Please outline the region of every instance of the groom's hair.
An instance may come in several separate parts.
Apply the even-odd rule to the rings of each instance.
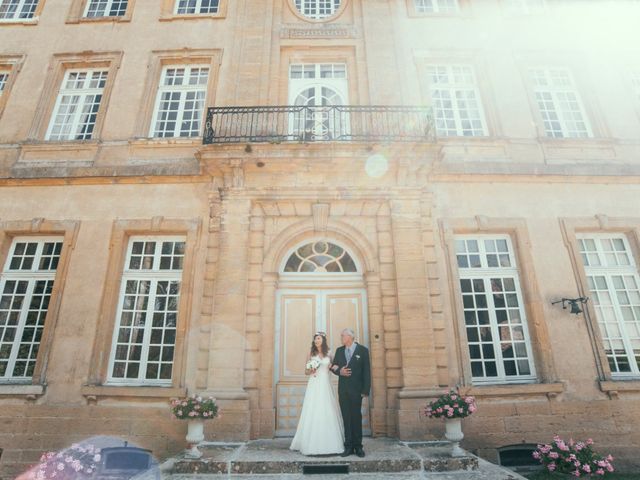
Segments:
[[[343,335],[345,333],[349,335],[350,336],[355,339],[355,332],[350,328],[346,328],[342,330]]]

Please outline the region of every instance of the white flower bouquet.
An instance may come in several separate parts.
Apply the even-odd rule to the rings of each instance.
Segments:
[[[305,367],[307,371],[308,370],[316,370],[318,369],[320,365],[320,361],[316,358],[312,358],[307,362]]]

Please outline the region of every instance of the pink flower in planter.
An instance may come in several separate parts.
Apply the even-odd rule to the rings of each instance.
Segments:
[[[595,473],[598,475],[603,475],[605,474],[605,470],[601,468],[600,468],[595,471]]]
[[[547,467],[550,472],[553,472],[556,468],[556,464],[552,462],[548,464]]]

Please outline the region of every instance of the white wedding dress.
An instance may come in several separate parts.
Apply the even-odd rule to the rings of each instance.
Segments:
[[[314,356],[320,361],[320,365],[315,374],[310,376],[305,394],[301,413],[296,432],[289,449],[299,451],[305,455],[317,455],[341,453],[344,449],[344,431],[343,422],[338,403],[331,384],[329,366],[331,360],[327,357],[321,358]]]

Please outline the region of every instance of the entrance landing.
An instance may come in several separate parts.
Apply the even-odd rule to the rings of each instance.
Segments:
[[[291,439],[283,438],[270,440],[257,440],[242,444],[204,444],[199,447],[204,455],[199,459],[187,459],[181,456],[174,458],[165,468],[171,479],[219,478],[256,478],[266,480],[272,478],[303,478],[319,479],[326,475],[330,478],[360,477],[381,478],[441,478],[489,479],[502,480],[524,478],[512,472],[484,461],[469,453],[460,457],[451,457],[451,445],[447,442],[404,443],[391,438],[365,438],[363,443],[366,455],[363,459],[354,455],[345,458],[338,456],[306,456],[288,449]]]

